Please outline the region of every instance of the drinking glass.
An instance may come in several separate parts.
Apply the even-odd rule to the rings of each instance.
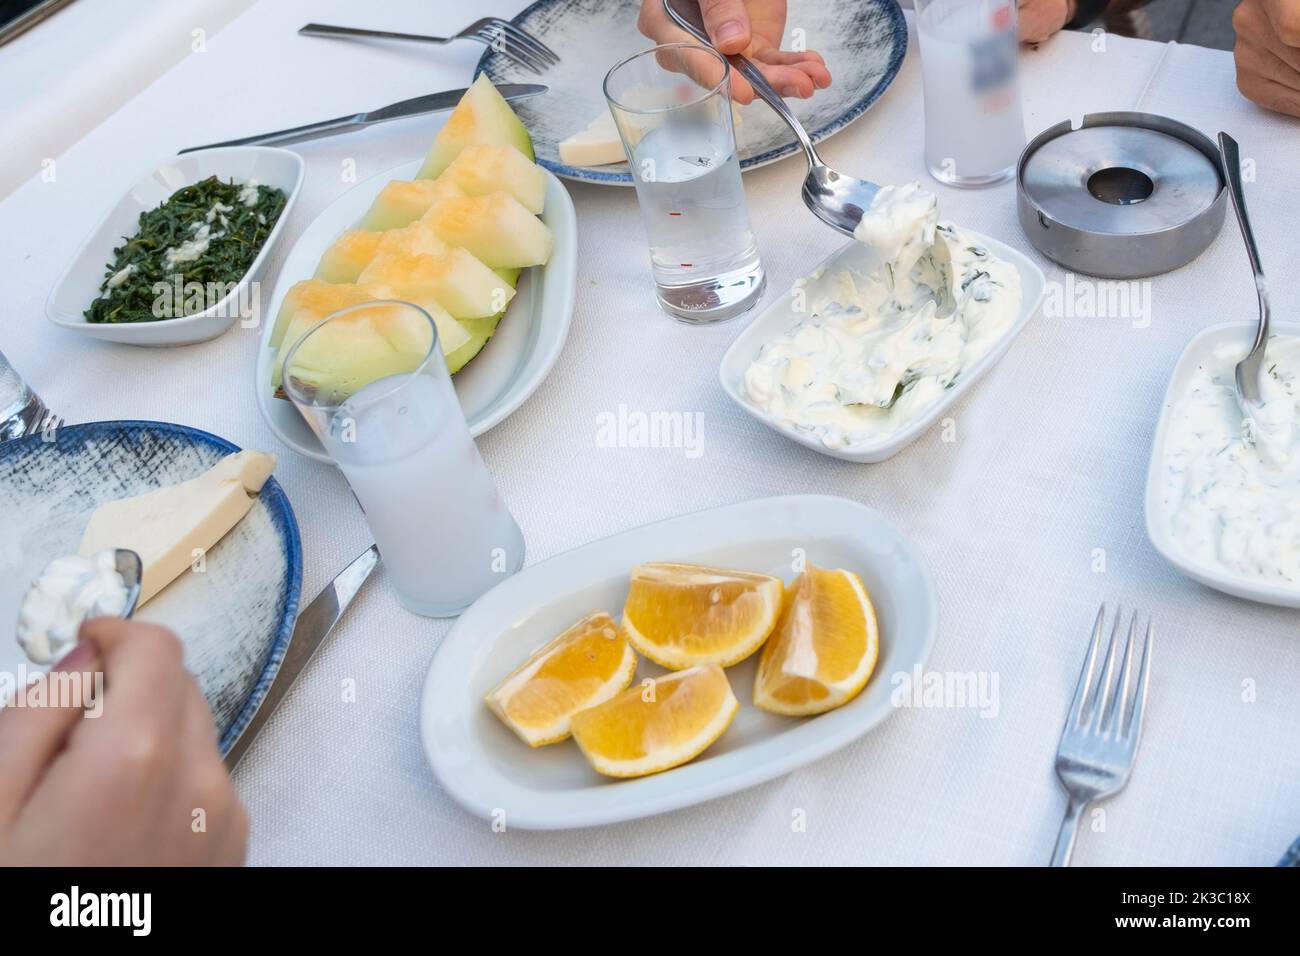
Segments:
[[[935,179],[953,186],[980,187],[1004,182],[1012,178],[1026,141],[1018,74],[1017,4],[1015,0],[915,0],[922,73],[925,123],[925,162]]]
[[[671,316],[690,323],[705,323],[733,317],[751,308],[762,295],[765,279],[747,209],[735,143],[729,83],[730,69],[725,57],[708,47],[691,43],[673,43],[643,51],[616,64],[604,79],[604,92],[625,149],[647,233],[658,303]]]
[[[500,497],[472,439],[444,361],[435,323],[425,310],[406,302],[379,301],[346,308],[325,318],[299,338],[285,358],[283,388],[342,471],[363,510],[401,604],[416,614],[433,617],[452,617],[521,566],[524,554],[523,534]]]
[[[48,416],[48,412],[39,398],[26,384],[2,353],[0,353],[0,441],[22,437],[33,432]]]

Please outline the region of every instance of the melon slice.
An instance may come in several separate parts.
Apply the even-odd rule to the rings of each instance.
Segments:
[[[334,284],[318,278],[298,282],[288,290],[277,315],[269,344],[278,349],[283,343],[293,317],[301,310],[310,312],[322,318],[337,310],[369,301],[375,296],[354,284]],[[289,341],[296,341],[296,336]]]
[[[446,354],[445,358],[449,371],[453,375],[460,371],[479,354],[494,334],[501,320],[505,315],[504,311],[492,316],[481,318],[461,320],[461,324],[468,334],[470,338],[459,347]]]
[[[450,182],[418,179],[413,181],[393,180],[383,187],[360,224],[361,230],[380,231],[401,228],[419,219],[435,202],[463,194],[458,188]]]
[[[412,255],[426,254],[433,255],[448,252],[451,247],[438,236],[432,227],[422,221],[416,221],[405,227],[384,232],[372,259],[389,254]]]
[[[362,274],[360,281],[389,287],[400,297],[432,297],[457,320],[486,317],[502,312],[514,295],[513,283],[508,283],[467,251],[458,248],[439,255],[387,253],[377,256]]]
[[[409,312],[384,302],[358,309],[315,332],[294,353],[292,365],[285,372],[314,392],[322,405],[338,405],[361,387],[385,377],[412,372],[421,365],[432,343],[431,331],[426,323],[411,321]]]
[[[446,242],[465,249],[491,268],[519,268],[545,264],[551,254],[553,243],[551,230],[509,193],[497,192],[488,195],[447,199],[435,204],[422,219]]]
[[[381,243],[387,234],[363,230],[350,230],[343,233],[323,254],[315,274],[316,278],[329,283],[355,283],[361,272],[375,256]]]
[[[480,74],[463,97],[436,138],[417,177],[422,179],[438,177],[467,146],[502,144],[513,147],[531,161],[535,158],[531,140],[527,131],[509,105],[484,74]]]
[[[507,191],[532,213],[539,214],[543,211],[546,188],[546,178],[543,170],[513,147],[501,144],[470,146],[465,148],[452,162],[436,182],[451,183],[466,195],[484,195],[499,191]]]
[[[285,397],[281,388],[282,367],[288,352],[303,334],[329,315],[344,308],[382,300],[409,300],[428,312],[435,324],[444,353],[455,350],[469,341],[471,335],[430,296],[404,296],[389,287],[372,284],[330,284],[314,279],[296,284],[286,296],[270,343],[279,350],[273,363],[271,384],[277,397]]]

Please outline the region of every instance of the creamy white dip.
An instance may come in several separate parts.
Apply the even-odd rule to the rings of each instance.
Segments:
[[[846,270],[819,284],[821,300],[807,303],[809,313],[784,334],[765,344],[746,372],[744,386],[749,399],[782,424],[812,432],[826,447],[840,448],[884,438],[906,427],[932,407],[965,370],[989,351],[1016,321],[1021,302],[1020,276],[1013,265],[999,258],[950,223],[939,223],[937,198],[914,184],[882,187],[856,229],[855,237],[872,248],[880,264],[870,275]],[[816,275],[795,284],[797,289],[823,277]]]
[[[1245,353],[1238,343],[1222,343],[1206,356],[1170,408],[1163,450],[1162,500],[1166,525],[1172,537],[1196,559],[1251,577],[1275,583],[1300,585],[1300,337],[1274,336],[1268,341],[1261,386],[1265,405],[1254,420],[1245,420],[1235,392],[1234,369]]]
[[[125,609],[128,597],[127,585],[116,568],[116,557],[114,549],[105,549],[87,557],[71,555],[54,559],[45,568],[27,593],[21,605],[17,627],[17,638],[31,662],[39,664],[52,664],[76,643],[81,622],[92,617],[119,616]]]

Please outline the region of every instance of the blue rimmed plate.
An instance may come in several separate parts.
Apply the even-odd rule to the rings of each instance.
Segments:
[[[569,167],[559,160],[558,143],[583,128],[606,107],[602,89],[605,72],[618,61],[653,44],[636,31],[639,0],[537,0],[512,21],[555,50],[563,61],[538,76],[489,48],[477,66],[494,82],[541,82],[549,87],[548,94],[513,104],[532,136],[538,162],[560,177],[595,183],[632,185],[626,162],[597,167]],[[817,143],[831,136],[862,115],[884,92],[898,73],[907,48],[907,26],[897,0],[848,0],[832,3],[815,0],[790,0],[784,47],[790,48],[794,40],[822,54],[832,75],[832,86],[809,99],[786,101]],[[736,132],[742,171],[763,166],[796,152],[798,144],[787,126],[763,103],[741,107],[741,121]]]
[[[239,447],[222,438],[182,425],[140,421],[63,425],[49,442],[38,436],[0,443],[0,616],[7,639],[0,639],[0,671],[15,675],[24,671],[25,657],[11,634],[26,586],[51,558],[76,551],[87,521],[97,505],[196,477]],[[141,609],[136,618],[172,627],[184,642],[186,660],[214,712],[223,754],[252,717],[276,673],[289,642],[298,611],[302,569],[299,531],[286,495],[273,478],[267,481],[249,514],[206,555],[203,573],[184,574]]]

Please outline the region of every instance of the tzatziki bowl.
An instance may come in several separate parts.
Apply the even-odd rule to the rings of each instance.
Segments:
[[[1274,324],[1262,372],[1266,414],[1271,405],[1275,426],[1261,447],[1250,435],[1235,399],[1234,366],[1249,352],[1258,325],[1251,321],[1219,324],[1205,329],[1191,340],[1176,363],[1165,394],[1153,442],[1145,494],[1146,530],[1153,547],[1178,570],[1200,583],[1236,597],[1277,606],[1300,608],[1300,418],[1295,411],[1300,398],[1300,325]]]
[[[788,335],[808,317],[812,304],[833,294],[833,288],[848,276],[858,282],[881,269],[881,257],[867,244],[857,240],[847,243],[770,305],[739,335],[722,359],[719,375],[723,389],[741,408],[782,435],[823,454],[858,463],[873,463],[889,459],[918,438],[998,361],[1040,305],[1047,281],[1041,268],[1023,253],[1002,242],[964,229],[958,232],[963,243],[978,246],[981,252],[1013,269],[1019,278],[1019,300],[994,339],[984,344],[978,357],[939,384],[931,383],[933,394],[916,403],[905,421],[883,427],[880,433],[863,438],[827,438],[824,430],[800,426],[767,410],[752,394],[747,376],[773,343]]]

